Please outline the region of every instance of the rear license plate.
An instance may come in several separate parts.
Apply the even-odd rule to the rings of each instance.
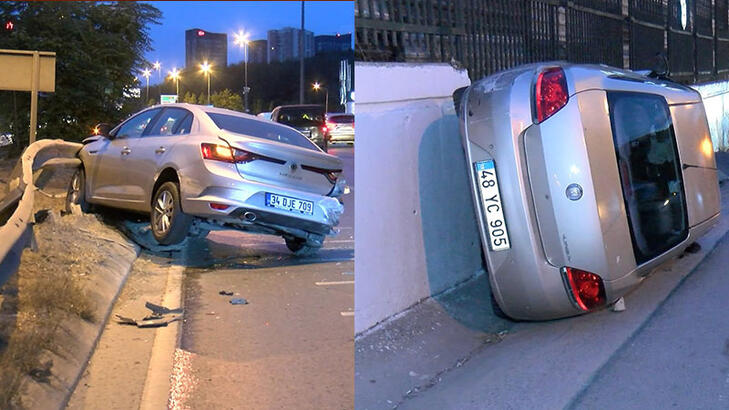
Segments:
[[[503,212],[494,161],[492,160],[475,162],[476,176],[480,189],[481,202],[486,221],[490,248],[494,251],[499,251],[509,249],[510,245],[505,218]]]
[[[313,215],[313,202],[286,196],[270,193],[266,193],[266,206],[277,208],[296,213],[309,215]]]

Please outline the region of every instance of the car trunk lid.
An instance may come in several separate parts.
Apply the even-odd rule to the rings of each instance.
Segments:
[[[227,131],[219,137],[233,148],[245,151],[253,154],[253,160],[236,164],[239,174],[244,178],[259,182],[285,187],[326,196],[333,188],[334,182],[330,181],[331,173],[338,175],[342,169],[342,161],[338,158],[315,149],[308,149],[288,144],[251,137]]]

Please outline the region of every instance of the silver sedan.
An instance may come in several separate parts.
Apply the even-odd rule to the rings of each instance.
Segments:
[[[615,302],[643,280],[658,265],[679,254],[717,222],[720,208],[716,165],[705,112],[700,95],[694,90],[670,81],[605,66],[546,63],[520,67],[485,78],[469,86],[460,97],[454,96],[461,121],[461,131],[469,168],[473,195],[496,311],[516,319],[537,320],[564,317],[595,310]]]
[[[342,168],[341,159],[325,153],[300,133],[289,127],[230,110],[186,104],[171,104],[145,109],[109,131],[103,126],[96,128],[97,135],[87,138],[79,155],[83,165],[72,179],[68,197],[68,202],[79,204],[86,212],[92,203],[150,214],[151,228],[155,238],[161,244],[179,243],[185,238],[193,222],[203,223],[205,227],[226,227],[282,236],[290,250],[298,254],[311,254],[320,248],[326,235],[334,233],[343,209],[338,198],[345,192],[345,182],[340,176]]]

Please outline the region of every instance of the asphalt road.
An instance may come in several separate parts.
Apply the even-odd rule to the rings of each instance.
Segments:
[[[186,317],[182,327],[181,348],[189,354],[189,364],[172,389],[186,392],[179,400],[192,408],[351,408],[354,398],[353,318],[354,264],[354,191],[344,198],[345,211],[340,221],[340,235],[326,239],[324,246],[316,256],[304,258],[292,256],[280,237],[247,234],[235,231],[214,232],[191,246],[195,249],[189,257],[190,266],[185,273],[184,294]],[[354,147],[332,147],[329,152],[344,159],[343,177],[354,187]],[[246,298],[248,305],[231,305],[231,298]],[[220,291],[234,292],[232,296],[219,295]]]

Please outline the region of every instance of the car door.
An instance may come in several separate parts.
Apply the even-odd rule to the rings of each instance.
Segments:
[[[129,175],[134,185],[134,192],[140,192],[140,200],[148,204],[153,194],[154,178],[162,168],[174,162],[171,156],[173,148],[185,135],[189,134],[194,114],[184,108],[170,107],[164,109],[147,128],[141,138],[136,139],[130,158],[134,164],[134,169],[129,169]]]
[[[151,121],[160,113],[161,109],[152,109],[140,113],[123,123],[95,152],[91,153],[94,157],[92,171],[89,176],[91,190],[90,194],[95,201],[111,205],[131,208],[135,208],[134,203],[140,201],[143,196],[130,177],[130,171],[136,167],[132,155],[134,143],[140,138]]]

